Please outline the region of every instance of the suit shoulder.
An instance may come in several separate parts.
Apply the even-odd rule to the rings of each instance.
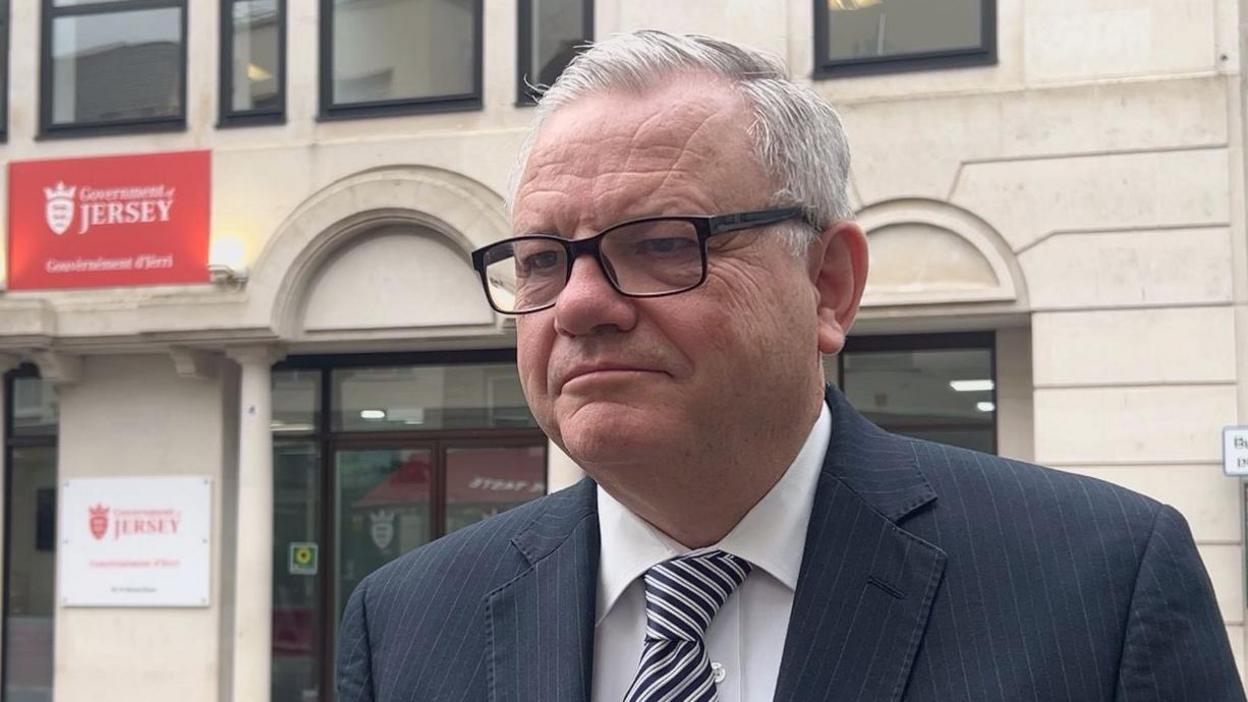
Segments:
[[[1129,489],[1098,478],[971,450],[917,439],[902,439],[911,445],[918,469],[928,478],[938,496],[955,495],[976,500],[997,498],[1021,507],[1049,514],[1067,511],[1113,515],[1146,530],[1164,507],[1159,501]]]

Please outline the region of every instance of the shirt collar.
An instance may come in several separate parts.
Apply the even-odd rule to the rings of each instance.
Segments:
[[[746,559],[792,590],[796,589],[815,490],[831,432],[831,419],[827,405],[823,404],[818,418],[797,456],[781,478],[721,541],[704,549],[692,550],[682,545],[629,510],[599,486],[597,492],[600,533],[600,550],[596,624],[600,624],[630,584],[657,563],[683,554],[719,549]]]

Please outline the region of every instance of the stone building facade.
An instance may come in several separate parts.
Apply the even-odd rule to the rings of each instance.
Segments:
[[[327,700],[336,615],[352,581],[394,554],[522,499],[575,481],[576,467],[536,435],[513,378],[513,324],[488,309],[466,253],[509,232],[504,201],[510,171],[532,114],[518,76],[576,38],[649,28],[710,34],[772,52],[841,111],[854,155],[851,195],[872,247],[871,278],[852,353],[826,365],[858,405],[887,424],[1118,483],[1175,505],[1189,520],[1220,603],[1237,659],[1244,664],[1244,488],[1221,471],[1221,429],[1248,422],[1248,230],[1245,226],[1243,8],[1238,0],[982,0],[947,3],[949,15],[972,23],[948,34],[954,47],[889,48],[882,21],[865,40],[881,60],[846,60],[837,13],[878,12],[879,0],[725,0],[713,4],[644,0],[551,3],[544,0],[369,0],[358,12],[401,12],[371,19],[349,16],[353,2],[256,2],[278,14],[247,15],[252,3],[168,2],[179,51],[143,50],[139,62],[183,56],[181,96],[132,84],[135,97],[99,96],[69,75],[52,41],[88,43],[90,14],[69,16],[59,3],[8,2],[6,162],[196,150],[211,151],[211,281],[188,285],[0,291],[0,369],[6,370],[6,461],[4,700]],[[203,475],[213,480],[210,604],[183,609],[75,607],[56,602],[55,551],[41,541],[58,485],[78,478]],[[266,89],[273,67],[222,62],[222,36],[241,24],[233,40],[283,57],[281,91]],[[322,570],[299,581],[286,547],[319,544]],[[426,54],[403,55],[404,40],[382,30],[397,20],[430,36]],[[950,409],[956,380],[991,381],[965,409]],[[148,121],[110,128],[109,109],[142,101]],[[83,76],[129,64],[101,43],[102,65],[78,59]],[[470,451],[489,449],[522,468],[492,473]],[[75,129],[84,113],[101,125]]]

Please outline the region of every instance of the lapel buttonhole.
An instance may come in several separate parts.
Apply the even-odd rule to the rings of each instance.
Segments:
[[[894,598],[901,600],[906,598],[906,594],[883,580],[875,576],[869,576],[867,582],[872,585],[883,591]]]

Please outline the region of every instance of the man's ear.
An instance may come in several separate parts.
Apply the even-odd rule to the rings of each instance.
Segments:
[[[866,236],[856,222],[840,220],[824,229],[810,250],[809,272],[818,296],[817,309],[819,320],[818,342],[821,353],[830,355],[837,353],[844,347],[846,337],[858,310],[865,286],[868,269],[868,253]]]

